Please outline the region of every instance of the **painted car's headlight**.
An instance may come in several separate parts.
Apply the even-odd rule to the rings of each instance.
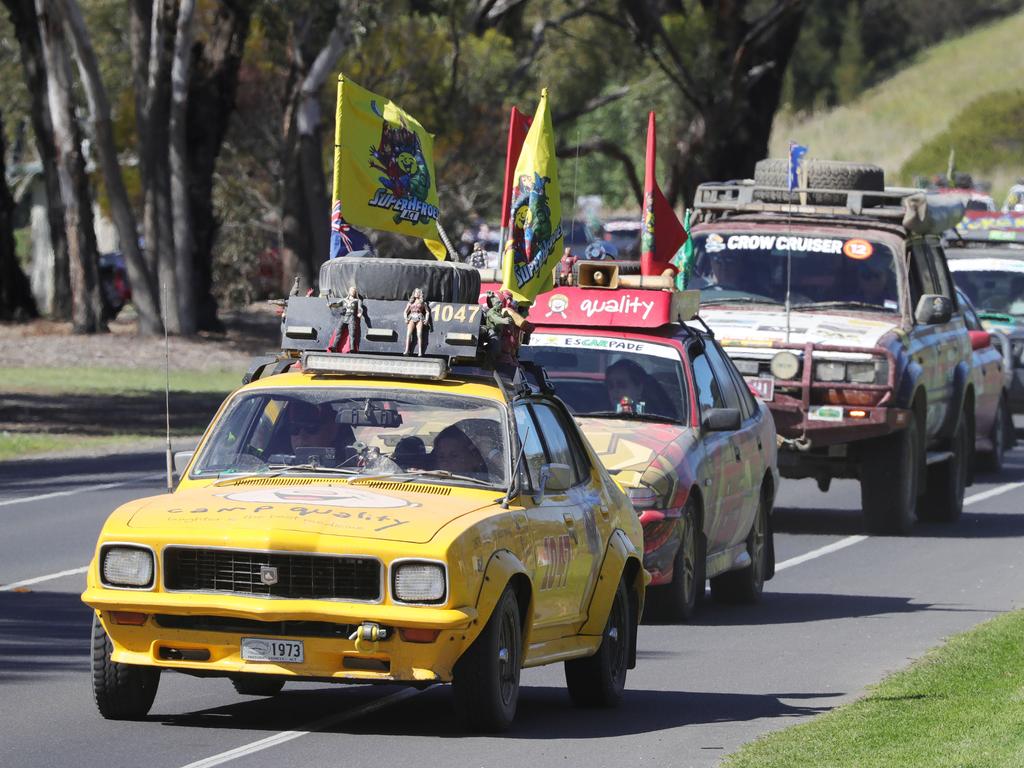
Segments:
[[[154,573],[154,562],[152,553],[147,549],[124,546],[111,546],[103,549],[101,556],[101,571],[103,583],[111,586],[126,587],[148,587],[152,585]]]
[[[442,603],[446,598],[446,576],[444,566],[437,563],[414,561],[407,561],[395,565],[392,571],[392,594],[397,601],[411,603]]]
[[[843,381],[846,377],[846,363],[839,361],[821,361],[816,363],[815,368],[815,378],[820,381],[835,382]]]

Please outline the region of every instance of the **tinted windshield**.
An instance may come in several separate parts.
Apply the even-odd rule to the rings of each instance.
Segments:
[[[429,480],[444,481],[444,474],[460,475],[503,488],[507,483],[507,444],[504,409],[488,400],[400,390],[392,393],[378,389],[338,388],[305,388],[244,394],[235,399],[218,422],[193,471],[192,477],[214,476],[228,473],[328,471],[372,475],[433,472]]]
[[[675,348],[666,344],[607,337],[550,334],[534,332],[528,345],[520,350],[520,358],[538,362],[543,366],[558,395],[576,415],[602,414],[607,415],[639,416],[683,422],[686,418],[686,387],[680,356]]]
[[[990,270],[978,271],[968,271],[958,270],[953,272],[954,281],[968,296],[977,309],[1020,315],[1024,315],[1024,273],[1019,272]]]
[[[825,235],[803,233],[792,235],[782,231],[760,231],[756,234],[734,234],[726,231],[696,234],[694,238],[696,253],[695,270],[688,287],[701,290],[701,305],[729,302],[784,304],[787,290],[787,264],[791,256],[791,303],[795,307],[837,303],[896,312],[898,308],[898,295],[893,253],[889,247],[876,241],[837,238]]]

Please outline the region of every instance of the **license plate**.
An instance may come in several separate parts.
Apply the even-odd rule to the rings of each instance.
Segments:
[[[748,386],[753,393],[765,401],[772,401],[774,394],[774,378],[764,377],[745,377]]]
[[[304,646],[303,641],[264,638],[246,637],[241,639],[241,651],[242,659],[246,661],[261,662],[304,663]]]

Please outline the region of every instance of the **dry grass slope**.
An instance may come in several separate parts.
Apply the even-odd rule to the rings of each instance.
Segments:
[[[918,148],[947,129],[953,119],[964,106],[983,95],[1015,86],[1024,81],[1024,57],[1019,55],[1024,33],[1024,11],[925,51],[903,71],[867,91],[851,104],[808,116],[780,113],[776,119],[770,144],[772,156],[784,156],[789,140],[797,141],[808,146],[812,156],[876,163],[884,167],[891,182],[911,180],[898,178],[898,171]],[[1001,186],[1001,173],[994,186]]]

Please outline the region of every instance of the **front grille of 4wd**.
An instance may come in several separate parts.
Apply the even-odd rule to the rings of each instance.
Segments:
[[[175,591],[224,593],[273,598],[347,600],[378,603],[382,598],[381,563],[374,558],[206,548],[168,547],[164,552],[164,587]]]

